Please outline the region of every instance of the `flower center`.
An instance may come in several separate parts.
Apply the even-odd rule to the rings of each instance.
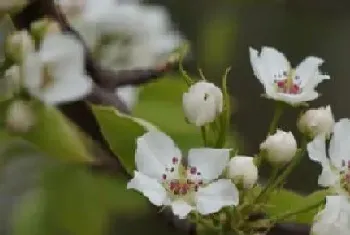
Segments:
[[[187,198],[187,201],[192,201],[192,197],[194,193],[198,191],[199,186],[203,185],[202,175],[197,169],[196,167],[189,166],[185,167],[178,162],[179,158],[173,157],[171,166],[166,168],[165,172],[162,176],[162,183],[165,189],[167,190],[171,197],[178,197]],[[175,178],[172,177],[172,174],[179,176]],[[174,174],[177,171],[178,174]]]
[[[341,172],[341,178],[340,182],[341,186],[349,195],[350,197],[350,161],[347,161],[347,163],[344,159],[342,162],[342,166],[343,170]]]
[[[289,74],[287,71],[283,71],[282,73],[276,75],[275,73],[274,78],[275,78],[274,82],[275,86],[278,93],[291,94],[300,94],[302,91],[302,89],[299,84],[300,82],[300,77],[296,75],[295,77],[294,75],[294,71],[290,71]]]

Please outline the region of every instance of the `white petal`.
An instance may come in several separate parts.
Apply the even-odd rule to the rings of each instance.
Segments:
[[[311,56],[306,58],[296,67],[295,74],[295,76],[299,76],[300,81],[301,79],[301,85],[300,83],[301,88],[311,90],[313,90],[323,79],[328,78],[324,76],[320,76],[319,68],[322,64],[324,62],[322,58],[314,57]]]
[[[38,96],[45,102],[49,104],[58,104],[71,101],[79,100],[83,98],[91,92],[93,85],[92,80],[87,76],[76,74],[71,74],[65,78],[70,78],[70,82],[65,79],[57,81],[53,86],[49,87],[43,91],[38,93]]]
[[[340,119],[334,126],[333,135],[330,142],[329,153],[332,164],[339,169],[341,169],[342,165],[342,160],[346,161],[350,160],[350,119]]]
[[[350,205],[348,197],[340,196],[326,196],[326,204],[324,209],[316,216],[316,220],[312,228],[312,234],[319,235],[327,235],[331,234],[344,235],[348,235],[350,232]]]
[[[38,53],[32,53],[28,55],[24,61],[24,65],[23,66],[25,77],[23,82],[25,87],[30,91],[39,87],[42,81],[42,75],[41,71],[42,67],[42,62]]]
[[[239,193],[235,185],[230,180],[226,179],[221,179],[216,182],[211,183],[206,187],[200,188],[196,194],[196,206],[199,213],[205,215],[217,212],[224,206],[235,206],[239,204]]]
[[[140,192],[149,199],[151,203],[158,206],[165,205],[168,200],[166,191],[162,185],[155,179],[153,179],[141,173],[142,172],[135,171],[134,173],[134,177],[127,185],[127,189],[134,189]]]
[[[274,76],[283,75],[283,72],[289,72],[291,68],[290,64],[284,55],[284,54],[271,47],[263,47],[261,51],[260,57],[262,65],[266,68],[269,72],[271,76],[271,81],[275,80]]]
[[[268,68],[265,67],[261,60],[261,59],[258,54],[258,51],[252,48],[249,48],[250,58],[250,60],[254,74],[264,86],[267,86],[267,84],[272,84],[273,82],[273,76],[268,69]]]
[[[338,182],[339,178],[339,176],[336,171],[333,171],[329,160],[326,155],[326,141],[324,136],[317,136],[314,140],[307,145],[308,154],[310,159],[317,162],[321,163],[322,167],[322,172],[318,180],[318,184],[325,187],[334,185]]]
[[[57,69],[63,72],[67,72],[68,74],[72,73],[71,70],[73,71],[84,72],[84,50],[83,46],[74,36],[65,34],[51,34],[45,38],[40,49],[40,55],[43,62],[58,63],[58,68]]]
[[[269,93],[267,91],[267,95],[268,95],[273,99],[283,101],[294,106],[298,105],[303,102],[311,101],[317,98],[319,95],[317,92],[313,91],[309,91],[303,92],[299,94],[292,94],[278,93],[274,91],[273,91]]]
[[[150,131],[137,139],[136,160],[136,165],[138,170],[147,175],[153,178],[161,179],[162,176],[165,172],[165,168],[173,166],[172,162],[174,157],[177,158],[180,164],[181,158],[181,152],[170,137],[163,133],[158,131]],[[177,177],[175,173],[173,177]],[[176,170],[173,172],[176,173]]]
[[[203,179],[206,180],[210,180],[217,179],[227,165],[229,160],[230,149],[220,149],[202,148],[197,149],[190,149],[188,157],[188,165],[191,167],[196,167],[198,172],[200,172]]]
[[[193,207],[186,202],[182,200],[177,200],[171,203],[172,210],[175,215],[179,216],[180,219],[184,219],[193,209]]]

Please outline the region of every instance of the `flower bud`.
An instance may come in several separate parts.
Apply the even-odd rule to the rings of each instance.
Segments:
[[[254,163],[252,157],[246,156],[235,156],[230,160],[228,168],[228,177],[232,179],[236,184],[243,184],[244,188],[248,189],[253,187],[256,182],[257,182],[258,176],[258,169]]]
[[[222,113],[223,105],[223,95],[221,89],[216,86],[212,83],[209,83],[204,81],[200,81],[190,87],[188,92],[183,94],[183,107],[185,115],[189,122],[198,126],[202,126],[206,124],[214,121],[218,114]]]
[[[8,97],[12,97],[14,94],[20,90],[20,67],[16,65],[14,65],[5,71],[4,76],[4,77],[0,79],[0,96]]]
[[[24,56],[30,52],[34,51],[34,43],[32,38],[26,30],[21,30],[23,31],[19,31],[15,32],[8,37],[5,50],[6,50],[6,55],[12,60],[16,63],[21,63],[21,60],[22,62]]]
[[[57,33],[61,32],[61,28],[58,22],[55,21],[47,18],[42,18],[44,19],[41,19],[32,23],[31,26],[31,31],[35,39],[40,41],[41,40],[46,36],[49,34]]]
[[[268,136],[266,140],[260,145],[260,149],[266,151],[266,156],[270,163],[278,165],[284,164],[289,162],[295,156],[297,149],[297,144],[292,132],[286,132],[279,130],[277,130],[275,134]]]
[[[6,121],[7,127],[10,131],[17,133],[25,133],[29,131],[30,129],[34,124],[34,115],[30,107],[26,102],[19,100],[12,102],[7,111]]]
[[[327,107],[321,107],[317,109],[310,109],[303,114],[299,120],[297,126],[298,124],[298,129],[304,134],[313,138],[318,135],[325,135],[329,137],[332,131],[334,124],[334,119],[330,106],[325,106]]]

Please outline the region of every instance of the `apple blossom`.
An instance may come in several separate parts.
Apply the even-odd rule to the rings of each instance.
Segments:
[[[30,94],[49,104],[57,104],[77,100],[82,98],[88,94],[92,88],[92,80],[85,74],[84,67],[84,54],[83,47],[80,42],[71,35],[61,34],[51,34],[45,37],[38,52],[34,52],[28,55],[24,62],[24,85]]]
[[[250,59],[254,74],[263,85],[264,86],[267,97],[272,99],[282,101],[294,105],[298,105],[298,104],[316,99],[320,95],[315,91],[315,87],[321,82],[326,79],[330,79],[330,77],[326,75],[322,75],[319,70],[319,66],[324,62],[321,58],[311,56],[306,58],[294,69],[290,65],[289,61],[285,58],[284,54],[271,47],[263,47],[259,56],[257,49],[250,48]]]
[[[144,194],[154,205],[161,206],[171,206],[173,213],[181,218],[185,218],[192,210],[196,210],[201,214],[205,215],[217,212],[224,206],[234,206],[238,204],[239,200],[238,191],[234,184],[228,179],[217,179],[222,173],[228,162],[230,149],[212,149],[208,148],[190,149],[188,156],[187,166],[183,166],[181,152],[176,146],[172,139],[162,132],[156,131],[150,131],[137,139],[136,160],[136,170],[133,179],[128,183],[127,188],[136,190]]]
[[[318,179],[318,184],[324,187],[331,187],[335,189],[338,193],[346,195],[350,198],[350,127],[350,119],[342,119],[335,124],[329,146],[328,155],[330,157],[327,157],[326,150],[326,137],[322,135],[317,136],[314,140],[307,145],[308,154],[310,159],[320,163],[322,167],[322,172]]]

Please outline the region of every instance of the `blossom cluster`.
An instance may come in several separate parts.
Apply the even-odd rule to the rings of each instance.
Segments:
[[[199,129],[203,139],[203,146],[191,148],[185,156],[169,135],[155,127],[140,136],[136,136],[135,167],[132,178],[127,184],[127,188],[139,191],[153,204],[160,207],[170,207],[173,213],[181,219],[186,219],[222,234],[251,234],[262,228],[269,229],[281,220],[316,207],[321,209],[315,217],[311,232],[317,235],[337,234],[346,235],[350,233],[350,119],[341,119],[336,122],[330,106],[305,109],[309,102],[318,98],[317,85],[331,77],[320,72],[323,59],[312,56],[307,57],[294,69],[283,53],[271,47],[263,47],[260,52],[252,48],[248,48],[253,73],[265,90],[264,96],[275,103],[276,109],[266,139],[262,140],[256,156],[248,156],[230,147],[227,138],[230,126],[230,97],[226,84],[228,70],[223,77],[221,87],[204,79],[195,81],[180,69],[188,87],[182,98],[183,113],[187,122]],[[183,42],[180,34],[171,29],[169,20],[163,8],[146,6],[136,1],[125,3],[112,0],[87,0],[79,1],[59,0],[54,3],[65,13],[69,22],[81,37],[63,31],[60,24],[46,17],[31,24],[30,30],[12,31],[7,37],[2,67],[0,98],[11,102],[6,111],[6,126],[12,131],[25,134],[36,124],[36,116],[32,107],[37,101],[48,107],[74,101],[83,100],[93,92],[95,83],[84,67],[87,49],[102,66],[116,70],[156,67]],[[257,221],[249,219],[252,214],[265,214],[271,194],[281,189],[291,171],[298,165],[306,151],[311,160],[319,163],[323,168],[318,180],[319,185],[328,189],[326,199],[292,212],[280,215],[274,215]],[[302,110],[296,125],[303,137],[299,142],[292,132],[279,129],[279,120],[286,106]],[[116,92],[131,109],[137,99],[136,87],[118,87]],[[263,162],[270,164],[274,172],[266,185],[259,182],[259,168]]]

